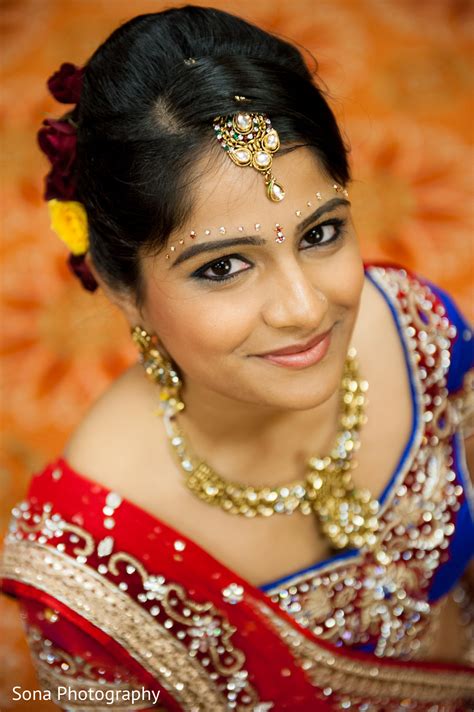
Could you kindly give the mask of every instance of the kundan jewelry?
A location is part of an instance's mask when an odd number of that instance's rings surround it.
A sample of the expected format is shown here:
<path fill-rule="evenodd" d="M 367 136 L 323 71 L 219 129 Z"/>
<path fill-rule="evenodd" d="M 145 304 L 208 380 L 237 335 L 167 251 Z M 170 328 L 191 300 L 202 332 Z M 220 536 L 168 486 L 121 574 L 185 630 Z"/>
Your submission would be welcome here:
<path fill-rule="evenodd" d="M 257 487 L 223 479 L 211 466 L 190 452 L 183 433 L 176 421 L 176 414 L 185 407 L 179 395 L 180 381 L 174 366 L 152 345 L 152 339 L 142 327 L 136 326 L 131 332 L 142 353 L 141 360 L 149 377 L 160 386 L 161 413 L 171 445 L 183 472 L 186 486 L 198 498 L 229 513 L 250 517 L 292 513 L 298 511 L 306 515 L 314 513 L 318 518 L 322 531 L 334 548 L 373 546 L 376 541 L 378 503 L 367 490 L 355 488 L 350 471 L 355 467 L 354 454 L 359 445 L 359 430 L 366 420 L 364 409 L 368 384 L 359 378 L 355 348 L 351 348 L 347 355 L 341 386 L 341 410 L 339 430 L 334 447 L 328 456 L 309 458 L 305 478 L 275 487 Z"/>
<path fill-rule="evenodd" d="M 278 133 L 272 126 L 271 121 L 266 114 L 240 112 L 234 115 L 218 116 L 214 119 L 214 128 L 217 140 L 230 158 L 237 166 L 244 167 L 250 166 L 263 174 L 267 197 L 274 202 L 279 202 L 285 198 L 285 192 L 283 186 L 278 183 L 272 173 L 272 157 L 280 147 L 280 141 Z"/>
<path fill-rule="evenodd" d="M 140 355 L 140 361 L 148 377 L 160 386 L 160 399 L 166 406 L 166 412 L 175 414 L 185 408 L 180 396 L 181 382 L 178 374 L 173 365 L 161 352 L 158 347 L 156 335 L 151 335 L 143 328 L 138 325 L 131 329 L 132 339 L 139 349 Z"/>

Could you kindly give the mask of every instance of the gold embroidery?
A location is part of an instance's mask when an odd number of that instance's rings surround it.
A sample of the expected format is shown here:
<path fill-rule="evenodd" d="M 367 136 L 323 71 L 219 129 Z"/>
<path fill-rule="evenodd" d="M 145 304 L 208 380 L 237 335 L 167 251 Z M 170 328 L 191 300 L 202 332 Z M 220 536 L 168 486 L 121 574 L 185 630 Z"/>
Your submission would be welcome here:
<path fill-rule="evenodd" d="M 115 544 L 110 536 L 96 543 L 90 533 L 63 520 L 58 513 L 51 514 L 44 522 L 44 527 L 35 534 L 29 533 L 25 538 L 24 524 L 32 519 L 42 520 L 38 510 L 51 512 L 52 505 L 31 506 L 27 501 L 14 510 L 8 540 L 14 542 L 22 541 L 26 538 L 30 542 L 35 541 L 39 544 L 50 544 L 61 554 L 74 554 L 74 562 L 78 565 L 89 565 L 84 569 L 98 575 L 106 576 L 105 581 L 109 586 L 115 586 L 122 592 L 134 590 L 133 596 L 147 613 L 154 618 L 154 624 L 168 631 L 172 629 L 177 644 L 182 643 L 190 657 L 205 670 L 201 670 L 210 680 L 214 681 L 216 690 L 223 690 L 231 705 L 243 710 L 248 709 L 248 704 L 258 702 L 256 692 L 248 681 L 248 672 L 243 668 L 245 657 L 242 651 L 234 647 L 232 637 L 236 630 L 210 602 L 200 603 L 189 598 L 184 588 L 173 582 L 166 581 L 162 575 L 149 575 L 142 563 L 126 552 L 111 553 Z M 91 587 L 82 574 L 76 574 L 75 581 L 87 589 Z M 109 581 L 109 573 L 118 578 L 118 581 Z M 178 682 L 178 691 L 183 684 Z M 97 571 L 92 567 L 97 564 Z"/>
<path fill-rule="evenodd" d="M 459 617 L 463 632 L 460 647 L 462 654 L 462 662 L 474 668 L 474 588 L 467 577 L 460 581 L 451 593 L 451 597 L 458 609 Z"/>
<path fill-rule="evenodd" d="M 107 672 L 112 676 L 116 674 L 112 671 L 106 671 L 103 666 L 97 671 L 88 663 L 78 656 L 73 657 L 47 639 L 42 636 L 40 630 L 34 626 L 30 626 L 27 632 L 28 639 L 39 681 L 43 688 L 50 691 L 56 704 L 63 707 L 67 700 L 67 708 L 76 712 L 105 712 L 111 709 L 111 705 L 98 706 L 93 693 L 89 705 L 78 699 L 78 693 L 83 692 L 90 696 L 89 691 L 101 691 L 103 699 L 108 699 L 105 695 L 110 690 L 113 694 L 113 709 L 135 710 L 149 709 L 151 705 L 150 701 L 143 700 L 136 702 L 132 702 L 127 694 L 133 691 L 140 692 L 143 688 L 138 683 L 130 680 L 124 681 L 117 679 L 112 682 L 106 680 L 104 676 Z M 66 687 L 73 692 L 65 700 L 59 698 L 59 689 Z M 158 710 L 161 708 L 153 707 Z"/>
<path fill-rule="evenodd" d="M 42 530 L 47 522 L 48 522 L 49 514 L 52 508 L 50 504 L 45 505 L 41 514 L 34 514 L 30 522 L 31 514 L 27 511 L 29 506 L 24 502 L 19 505 L 19 508 L 13 509 L 13 514 L 19 511 L 22 511 L 22 525 L 23 531 L 30 533 L 36 533 Z"/>
<path fill-rule="evenodd" d="M 456 412 L 460 430 L 464 439 L 471 437 L 474 433 L 474 369 L 470 369 L 465 375 L 461 389 L 451 396 L 451 401 Z"/>
<path fill-rule="evenodd" d="M 423 401 L 423 390 L 417 369 L 410 366 L 413 375 L 414 387 L 415 418 L 417 425 L 409 448 L 400 467 L 392 488 L 392 492 L 396 492 L 399 486 L 402 485 L 413 465 L 423 443 L 425 435 L 423 417 L 424 412 Z M 398 271 L 386 270 L 378 268 L 371 268 L 367 271 L 374 281 L 384 293 L 394 312 L 398 314 L 400 310 L 398 297 L 398 293 L 401 288 L 405 294 L 410 294 L 410 286 L 406 280 L 406 276 L 400 275 Z M 413 341 L 414 329 L 406 328 L 406 330 L 402 329 L 400 334 L 404 348 L 411 359 L 416 360 L 414 354 L 415 342 Z M 388 496 L 380 506 L 379 516 L 383 515 L 392 505 L 393 496 Z M 404 283 L 400 284 L 401 279 Z"/>
<path fill-rule="evenodd" d="M 194 601 L 188 597 L 184 588 L 177 583 L 166 583 L 163 576 L 149 576 L 145 569 L 138 560 L 126 553 L 119 553 L 112 556 L 108 568 L 115 574 L 119 573 L 117 563 L 125 562 L 135 568 L 141 576 L 148 600 L 158 600 L 169 618 L 185 627 L 188 634 L 199 644 L 194 648 L 208 652 L 214 663 L 215 668 L 222 674 L 227 676 L 237 673 L 242 667 L 245 661 L 245 657 L 242 651 L 234 649 L 230 639 L 236 629 L 227 622 L 216 618 L 213 604 L 209 602 L 201 603 Z M 217 653 L 216 649 L 218 645 L 222 646 L 227 653 L 228 661 L 224 667 L 221 662 L 222 655 Z M 221 634 L 217 637 L 212 634 L 215 629 L 221 629 Z M 180 613 L 180 609 L 188 612 L 187 616 Z"/>
<path fill-rule="evenodd" d="M 177 700 L 185 710 L 201 705 L 202 712 L 217 712 L 228 708 L 225 696 L 235 699 L 240 694 L 244 702 L 238 706 L 242 712 L 252 709 L 259 702 L 256 692 L 248 682 L 248 673 L 241 668 L 246 657 L 231 645 L 230 638 L 235 629 L 228 624 L 211 604 L 201 604 L 212 616 L 190 615 L 192 624 L 187 631 L 192 644 L 190 651 L 168 630 L 167 622 L 162 624 L 116 585 L 90 567 L 52 547 L 17 539 L 22 525 L 20 519 L 17 523 L 18 529 L 7 539 L 4 554 L 2 575 L 6 578 L 23 582 L 48 593 L 113 638 Z M 214 661 L 224 652 L 225 664 L 220 664 L 219 672 L 224 676 L 224 685 L 217 684 L 218 673 L 205 670 L 195 657 L 203 644 Z M 121 558 L 137 569 L 134 558 L 126 554 Z M 153 601 L 153 586 L 143 595 L 147 601 Z M 217 646 L 212 642 L 213 637 L 227 644 L 228 648 Z M 144 580 L 157 579 L 158 586 L 163 586 L 162 577 L 148 577 Z M 115 572 L 121 557 L 116 555 L 113 562 Z M 176 586 L 172 584 L 170 590 L 176 590 Z"/>
<path fill-rule="evenodd" d="M 136 559 L 130 555 L 125 552 L 119 552 L 112 555 L 108 562 L 108 568 L 111 573 L 116 576 L 120 576 L 120 572 L 117 566 L 118 563 L 122 563 L 124 562 L 128 565 L 134 567 L 139 573 L 143 581 L 149 576 L 144 566 Z"/>
<path fill-rule="evenodd" d="M 398 665 L 395 660 L 391 666 L 373 664 L 370 660 L 359 661 L 341 656 L 336 656 L 316 642 L 309 640 L 276 614 L 270 608 L 260 601 L 255 601 L 254 605 L 265 615 L 281 638 L 292 650 L 295 657 L 317 687 L 330 689 L 329 697 L 335 693 L 340 696 L 348 694 L 353 702 L 355 696 L 370 702 L 398 701 L 409 698 L 414 702 L 463 702 L 474 696 L 474 675 L 461 671 L 451 671 L 443 673 L 438 670 L 431 671 Z"/>
<path fill-rule="evenodd" d="M 58 524 L 58 529 L 64 533 L 68 532 L 72 534 L 71 541 L 76 541 L 72 538 L 76 536 L 78 540 L 82 539 L 84 543 L 82 546 L 76 546 L 73 550 L 74 556 L 82 556 L 86 557 L 91 555 L 95 551 L 94 539 L 89 533 L 77 526 L 61 520 Z"/>

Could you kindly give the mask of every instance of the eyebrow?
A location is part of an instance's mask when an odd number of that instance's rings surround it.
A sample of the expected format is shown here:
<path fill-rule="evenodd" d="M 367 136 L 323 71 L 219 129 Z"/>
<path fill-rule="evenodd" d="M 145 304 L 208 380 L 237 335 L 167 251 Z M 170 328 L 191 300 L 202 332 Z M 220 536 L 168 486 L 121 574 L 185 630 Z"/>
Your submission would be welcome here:
<path fill-rule="evenodd" d="M 191 258 L 199 254 L 242 245 L 261 246 L 266 244 L 267 240 L 259 236 L 252 235 L 194 244 L 183 251 L 172 264 L 172 268 Z M 350 200 L 339 198 L 333 198 L 318 208 L 310 215 L 303 220 L 297 225 L 296 232 L 299 235 L 319 217 L 341 205 L 351 206 Z"/>

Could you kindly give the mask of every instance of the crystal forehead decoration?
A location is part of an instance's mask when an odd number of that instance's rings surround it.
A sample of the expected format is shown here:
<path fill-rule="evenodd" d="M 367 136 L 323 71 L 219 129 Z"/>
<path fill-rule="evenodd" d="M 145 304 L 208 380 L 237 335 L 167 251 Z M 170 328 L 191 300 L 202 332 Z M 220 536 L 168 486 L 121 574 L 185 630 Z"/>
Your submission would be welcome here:
<path fill-rule="evenodd" d="M 278 133 L 272 126 L 270 119 L 265 114 L 240 112 L 234 115 L 219 116 L 214 119 L 214 127 L 216 138 L 231 160 L 239 167 L 252 167 L 263 174 L 266 188 L 267 197 L 274 202 L 279 202 L 285 198 L 285 191 L 282 185 L 277 182 L 272 172 L 273 155 L 280 149 L 280 141 Z"/>
<path fill-rule="evenodd" d="M 217 228 L 213 226 L 213 229 L 207 228 L 200 232 L 193 229 L 189 233 L 189 238 L 194 241 L 198 237 L 204 236 L 208 237 L 217 232 L 224 235 L 232 231 L 233 227 L 220 226 Z M 172 255 L 169 254 L 176 251 L 177 247 L 186 243 L 186 238 L 181 238 L 169 248 L 170 252 L 166 253 L 165 257 L 168 261 Z M 347 198 L 349 197 L 348 191 L 344 187 L 333 183 L 332 188 L 337 193 L 343 195 Z M 312 207 L 312 203 L 309 199 L 306 203 L 304 210 L 300 209 L 296 209 L 294 213 L 298 218 L 302 216 L 308 207 Z M 285 238 L 281 228 L 278 224 L 275 224 L 281 234 L 277 234 L 277 239 L 274 240 L 278 243 L 283 242 Z M 257 233 L 263 229 L 263 224 L 257 222 L 252 225 Z M 323 194 L 319 191 L 315 193 L 318 202 L 323 199 Z M 235 229 L 241 233 L 245 230 L 244 225 L 238 225 Z M 274 187 L 277 192 L 280 186 Z"/>

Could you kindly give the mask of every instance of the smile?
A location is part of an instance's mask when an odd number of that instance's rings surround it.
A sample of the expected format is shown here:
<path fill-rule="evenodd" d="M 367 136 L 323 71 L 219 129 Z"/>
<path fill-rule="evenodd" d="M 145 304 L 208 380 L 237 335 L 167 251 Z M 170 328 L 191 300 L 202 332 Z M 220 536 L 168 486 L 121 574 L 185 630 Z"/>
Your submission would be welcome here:
<path fill-rule="evenodd" d="M 314 365 L 324 358 L 329 348 L 331 339 L 332 327 L 328 331 L 318 335 L 305 344 L 294 345 L 277 351 L 258 355 L 258 357 L 275 364 L 289 368 L 305 368 Z"/>

